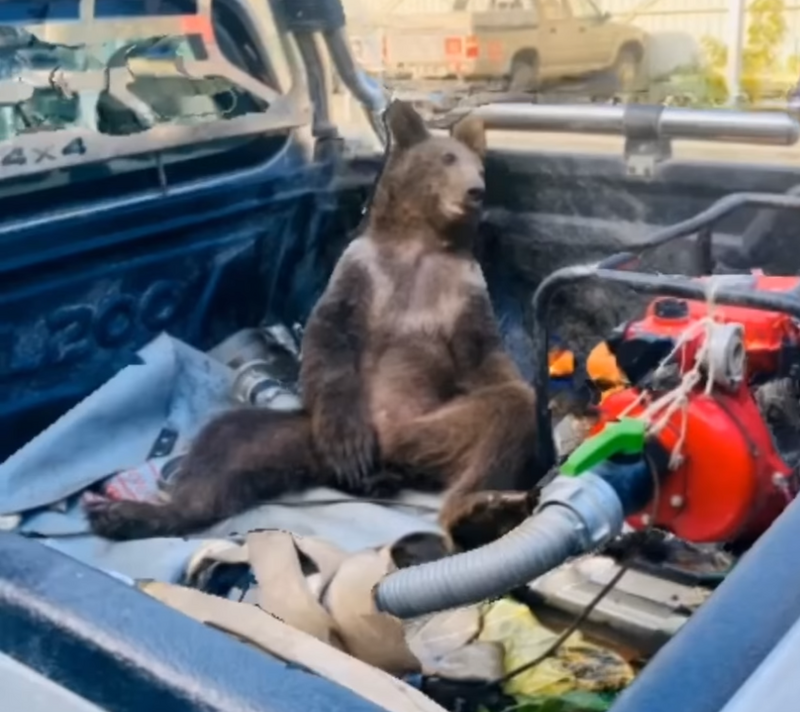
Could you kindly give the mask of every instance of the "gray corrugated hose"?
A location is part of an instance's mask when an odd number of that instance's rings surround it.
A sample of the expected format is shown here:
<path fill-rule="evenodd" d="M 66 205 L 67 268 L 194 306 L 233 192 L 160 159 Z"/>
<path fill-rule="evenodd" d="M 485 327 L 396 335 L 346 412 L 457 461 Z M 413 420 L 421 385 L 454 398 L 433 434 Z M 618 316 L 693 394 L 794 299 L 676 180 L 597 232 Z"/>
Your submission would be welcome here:
<path fill-rule="evenodd" d="M 611 486 L 597 475 L 587 473 L 578 478 L 559 476 L 543 490 L 538 511 L 504 537 L 479 549 L 401 570 L 390 574 L 379 583 L 375 591 L 375 603 L 379 610 L 404 619 L 467 605 L 498 597 L 519 586 L 524 585 L 562 564 L 571 557 L 592 550 L 608 541 L 621 531 L 623 520 L 622 504 Z"/>

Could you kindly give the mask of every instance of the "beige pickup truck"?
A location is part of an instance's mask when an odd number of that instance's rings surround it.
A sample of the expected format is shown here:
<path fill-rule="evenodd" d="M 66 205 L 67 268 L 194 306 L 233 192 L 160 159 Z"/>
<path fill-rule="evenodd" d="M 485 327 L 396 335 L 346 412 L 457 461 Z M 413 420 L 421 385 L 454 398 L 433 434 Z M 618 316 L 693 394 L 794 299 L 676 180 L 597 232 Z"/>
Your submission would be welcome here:
<path fill-rule="evenodd" d="M 450 11 L 443 13 L 441 4 L 433 12 L 387 13 L 369 32 L 352 17 L 350 30 L 356 52 L 370 42 L 374 49 L 362 58 L 368 71 L 379 72 L 386 78 L 421 80 L 439 79 L 500 80 L 512 91 L 527 91 L 558 80 L 583 77 L 598 72 L 612 70 L 619 91 L 631 91 L 641 84 L 646 43 L 644 32 L 635 27 L 613 21 L 590 0 L 453 0 Z"/>

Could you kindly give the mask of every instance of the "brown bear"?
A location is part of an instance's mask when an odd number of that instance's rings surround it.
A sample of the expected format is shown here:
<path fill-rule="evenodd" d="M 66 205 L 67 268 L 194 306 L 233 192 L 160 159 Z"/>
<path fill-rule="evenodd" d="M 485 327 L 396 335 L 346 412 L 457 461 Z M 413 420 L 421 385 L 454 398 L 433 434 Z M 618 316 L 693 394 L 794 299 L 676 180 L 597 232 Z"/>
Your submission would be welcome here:
<path fill-rule="evenodd" d="M 188 535 L 281 494 L 325 484 L 356 495 L 392 494 L 405 487 L 447 490 L 440 520 L 458 548 L 470 548 L 514 525 L 532 510 L 533 500 L 524 494 L 506 498 L 490 491 L 526 492 L 542 475 L 536 465 L 535 394 L 503 349 L 482 271 L 473 255 L 485 190 L 483 160 L 486 142 L 482 121 L 468 116 L 454 126 L 450 136 L 432 136 L 412 106 L 395 100 L 386 112 L 393 145 L 376 189 L 364 231 L 345 250 L 308 321 L 303 339 L 300 381 L 304 410 L 287 414 L 249 407 L 224 413 L 203 428 L 186 457 L 164 504 L 106 500 L 86 507 L 93 532 L 112 540 Z M 505 510 L 485 531 L 486 513 Z M 477 513 L 476 528 L 463 523 Z"/>

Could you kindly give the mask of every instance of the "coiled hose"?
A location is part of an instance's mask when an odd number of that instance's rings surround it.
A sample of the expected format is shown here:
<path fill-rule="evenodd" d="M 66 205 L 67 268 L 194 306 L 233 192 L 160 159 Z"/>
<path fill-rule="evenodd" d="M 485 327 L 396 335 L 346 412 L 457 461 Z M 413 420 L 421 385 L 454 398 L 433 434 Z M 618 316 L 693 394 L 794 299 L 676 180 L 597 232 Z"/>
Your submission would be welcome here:
<path fill-rule="evenodd" d="M 394 572 L 382 580 L 375 589 L 374 597 L 377 610 L 405 619 L 471 604 L 500 596 L 517 587 L 524 585 L 562 564 L 571 557 L 590 551 L 607 542 L 621 531 L 624 515 L 622 503 L 614 488 L 602 478 L 592 473 L 587 473 L 579 477 L 559 476 L 543 490 L 538 510 L 515 529 L 496 541 L 478 549 Z"/>

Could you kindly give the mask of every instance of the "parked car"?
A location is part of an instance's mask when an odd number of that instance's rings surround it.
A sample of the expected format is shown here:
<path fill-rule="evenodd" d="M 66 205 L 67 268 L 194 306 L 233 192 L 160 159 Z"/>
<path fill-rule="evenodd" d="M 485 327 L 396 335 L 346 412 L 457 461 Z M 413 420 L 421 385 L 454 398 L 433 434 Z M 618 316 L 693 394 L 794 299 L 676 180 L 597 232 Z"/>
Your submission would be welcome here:
<path fill-rule="evenodd" d="M 634 26 L 614 21 L 608 13 L 601 12 L 592 0 L 471 0 L 455 3 L 452 11 L 385 15 L 380 27 L 363 25 L 356 17 L 350 32 L 357 43 L 372 47 L 380 44 L 375 38 L 382 38 L 382 56 L 379 63 L 377 52 L 363 53 L 369 70 L 382 72 L 386 78 L 408 78 L 416 80 L 457 79 L 467 82 L 500 82 L 513 91 L 529 91 L 547 83 L 588 76 L 601 71 L 611 71 L 616 82 L 616 90 L 626 92 L 639 88 L 645 68 L 646 34 Z"/>

